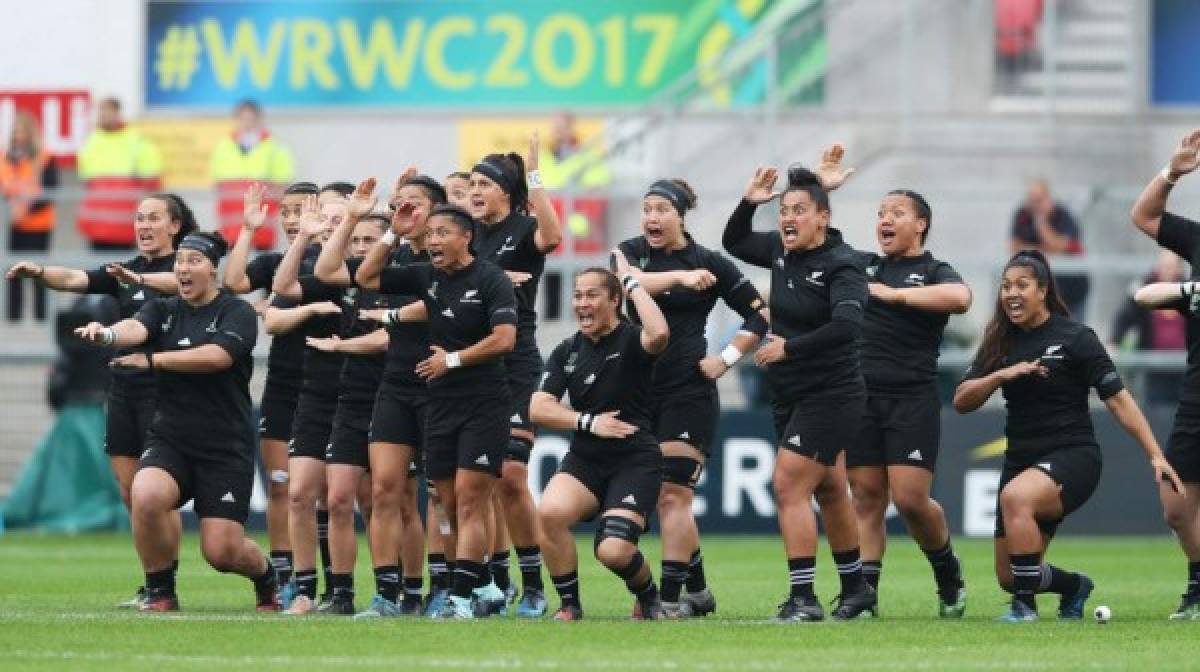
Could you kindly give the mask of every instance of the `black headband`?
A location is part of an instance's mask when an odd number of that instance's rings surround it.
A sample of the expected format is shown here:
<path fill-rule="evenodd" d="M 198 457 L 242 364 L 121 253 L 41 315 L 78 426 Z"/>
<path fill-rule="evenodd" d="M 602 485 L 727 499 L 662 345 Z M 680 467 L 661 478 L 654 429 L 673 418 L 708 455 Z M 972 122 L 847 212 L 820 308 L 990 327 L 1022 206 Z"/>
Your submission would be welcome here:
<path fill-rule="evenodd" d="M 650 186 L 645 195 L 657 195 L 669 201 L 680 216 L 683 217 L 691 202 L 690 196 L 678 185 L 668 180 L 660 180 L 655 182 Z"/>
<path fill-rule="evenodd" d="M 486 160 L 477 164 L 473 167 L 472 172 L 476 172 L 484 175 L 500 186 L 503 191 L 510 194 L 515 190 L 511 180 L 500 165 Z"/>
<path fill-rule="evenodd" d="M 1009 262 L 1006 267 L 1024 266 L 1032 268 L 1039 283 L 1043 287 L 1048 286 L 1050 278 L 1049 268 L 1046 262 L 1038 255 L 1029 251 L 1020 251 Z"/>
<path fill-rule="evenodd" d="M 197 251 L 209 258 L 214 266 L 218 265 L 223 252 L 211 238 L 202 235 L 190 234 L 184 238 L 177 248 L 181 249 L 189 249 Z"/>

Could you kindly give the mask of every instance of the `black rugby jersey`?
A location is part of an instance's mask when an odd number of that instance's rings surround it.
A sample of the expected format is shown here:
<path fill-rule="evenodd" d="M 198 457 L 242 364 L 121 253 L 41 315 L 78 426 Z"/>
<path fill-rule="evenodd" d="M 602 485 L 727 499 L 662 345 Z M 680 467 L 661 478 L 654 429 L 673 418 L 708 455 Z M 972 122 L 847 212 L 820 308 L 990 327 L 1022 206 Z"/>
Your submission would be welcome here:
<path fill-rule="evenodd" d="M 1172 306 L 1186 317 L 1187 368 L 1180 392 L 1179 414 L 1191 417 L 1200 416 L 1200 321 L 1200 296 L 1194 295 L 1189 301 L 1182 298 Z M 1200 280 L 1200 230 L 1200 223 L 1168 212 L 1162 216 L 1157 240 L 1161 246 L 1174 252 L 1191 264 L 1190 281 Z"/>
<path fill-rule="evenodd" d="M 431 355 L 428 322 L 400 322 L 386 327 L 389 335 L 388 350 L 385 357 L 383 380 L 390 385 L 409 390 L 412 394 L 423 395 L 427 390 L 426 382 L 415 373 L 416 365 Z M 429 261 L 429 254 L 424 251 L 417 253 L 406 243 L 393 252 L 389 259 L 389 266 L 401 266 Z M 391 307 L 400 307 L 422 300 L 416 291 L 398 294 L 382 293 Z"/>
<path fill-rule="evenodd" d="M 595 342 L 580 332 L 558 345 L 548 359 L 539 390 L 560 399 L 567 392 L 572 407 L 578 412 L 596 414 L 618 410 L 618 419 L 638 427 L 637 433 L 626 439 L 601 438 L 586 432 L 575 432 L 569 449 L 582 456 L 602 460 L 620 456 L 635 451 L 659 451 L 657 440 L 651 433 L 652 424 L 650 409 L 651 394 L 650 383 L 656 357 L 646 352 L 641 345 L 642 328 L 622 320 L 615 329 Z"/>
<path fill-rule="evenodd" d="M 529 273 L 531 278 L 518 286 L 514 287 L 518 317 L 517 325 L 518 331 L 516 347 L 505 359 L 521 359 L 536 355 L 540 361 L 535 336 L 537 316 L 536 307 L 537 291 L 545 266 L 545 255 L 536 245 L 537 222 L 535 218 L 513 211 L 503 220 L 491 226 L 476 222 L 472 247 L 477 258 L 495 264 L 503 270 Z"/>
<path fill-rule="evenodd" d="M 517 325 L 517 305 L 511 281 L 497 265 L 476 258 L 467 266 L 450 275 L 437 269 L 429 263 L 414 263 L 406 265 L 384 267 L 380 277 L 380 292 L 388 294 L 418 294 L 428 310 L 430 341 L 449 353 L 467 348 L 489 336 L 496 325 Z M 490 361 L 451 369 L 443 376 L 427 383 L 431 396 L 441 398 L 500 395 L 506 390 L 506 371 L 502 357 Z"/>
<path fill-rule="evenodd" d="M 234 362 L 229 368 L 213 373 L 184 373 L 162 370 L 157 371 L 157 404 L 152 426 L 157 434 L 168 439 L 178 439 L 178 448 L 189 451 L 201 445 L 205 456 L 232 454 L 247 462 L 252 461 L 255 442 L 252 427 L 252 406 L 248 387 L 253 365 L 252 352 L 258 332 L 257 318 L 252 305 L 222 290 L 213 301 L 204 306 L 194 307 L 178 297 L 156 299 L 145 304 L 135 317 L 150 332 L 146 343 L 156 352 L 184 351 L 213 343 L 228 352 Z"/>
<path fill-rule="evenodd" d="M 290 332 L 272 336 L 267 361 L 269 383 L 299 389 L 302 383 L 305 336 L 302 329 L 297 329 Z M 278 252 L 269 252 L 258 256 L 247 264 L 246 274 L 252 290 L 264 290 L 270 293 L 276 271 L 284 255 Z M 298 273 L 300 276 L 311 275 L 320 252 L 320 246 L 310 245 L 305 250 Z M 274 297 L 272 306 L 284 308 L 294 307 L 296 304 L 280 297 Z"/>
<path fill-rule="evenodd" d="M 808 396 L 839 397 L 860 395 L 865 392 L 860 365 L 860 348 L 857 338 L 851 336 L 823 345 L 818 352 L 795 355 L 796 346 L 807 336 L 837 320 L 846 321 L 855 332 L 861 324 L 867 293 L 866 278 L 856 251 L 844 242 L 838 229 L 827 228 L 825 242 L 815 249 L 790 252 L 785 249 L 779 231 L 752 233 L 752 218 L 757 206 L 743 200 L 731 215 L 723 239 L 727 251 L 739 260 L 771 270 L 770 312 L 771 332 L 788 340 L 788 358 L 767 367 L 767 377 L 776 402 L 793 403 Z"/>
<path fill-rule="evenodd" d="M 936 396 L 937 362 L 942 335 L 950 315 L 869 300 L 866 308 L 863 326 L 862 359 L 863 373 L 868 392 L 873 396 L 890 397 Z M 901 289 L 962 282 L 961 276 L 948 264 L 935 258 L 926 250 L 920 255 L 909 257 L 883 257 L 870 253 L 863 253 L 862 260 L 868 282 L 878 282 L 893 288 Z"/>
<path fill-rule="evenodd" d="M 116 299 L 121 319 L 131 318 L 148 302 L 163 295 L 148 287 L 122 284 L 101 267 L 85 271 L 87 278 L 86 294 L 108 294 Z M 113 369 L 112 388 L 114 392 L 135 396 L 153 395 L 155 386 L 153 372 L 130 369 Z M 121 265 L 137 274 L 173 272 L 175 257 L 174 253 L 152 259 L 139 255 Z M 133 348 L 125 348 L 117 350 L 116 357 L 136 352 L 150 352 L 146 345 Z"/>
<path fill-rule="evenodd" d="M 998 367 L 1003 368 L 1019 362 L 1039 361 L 1050 371 L 1046 378 L 1034 373 L 1002 385 L 1002 391 L 1007 406 L 1006 433 L 1009 453 L 1037 454 L 1072 445 L 1096 443 L 1088 404 L 1089 388 L 1095 388 L 1101 400 L 1107 399 L 1124 389 L 1123 383 L 1105 349 L 1091 328 L 1059 315 L 1052 315 L 1045 323 L 1028 331 L 1019 330 Z M 977 361 L 967 372 L 966 379 L 981 377 L 991 372 L 981 370 Z"/>
<path fill-rule="evenodd" d="M 686 232 L 687 246 L 677 251 L 655 250 L 640 236 L 622 242 L 619 247 L 630 265 L 647 272 L 664 272 L 702 269 L 710 271 L 717 279 L 716 285 L 700 292 L 680 285 L 653 297 L 666 318 L 670 331 L 670 338 L 666 350 L 659 356 L 653 381 L 656 393 L 663 394 L 674 393 L 687 388 L 707 388 L 716 384 L 703 375 L 698 363 L 706 356 L 708 348 L 704 332 L 708 317 L 719 297 L 747 321 L 754 318 L 765 305 L 757 291 L 732 262 L 718 252 L 696 244 Z M 636 310 L 629 304 L 629 313 L 634 322 L 638 321 Z"/>

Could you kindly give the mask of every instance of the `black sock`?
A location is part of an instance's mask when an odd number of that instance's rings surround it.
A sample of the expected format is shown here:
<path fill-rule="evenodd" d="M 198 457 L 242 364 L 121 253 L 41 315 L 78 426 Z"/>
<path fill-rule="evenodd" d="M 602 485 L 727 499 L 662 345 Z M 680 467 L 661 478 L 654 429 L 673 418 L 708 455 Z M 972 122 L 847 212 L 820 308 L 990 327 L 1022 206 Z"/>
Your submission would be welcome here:
<path fill-rule="evenodd" d="M 882 571 L 882 561 L 861 561 L 862 570 L 862 574 L 865 581 L 878 591 L 878 588 Z"/>
<path fill-rule="evenodd" d="M 1080 575 L 1048 564 L 1042 564 L 1040 567 L 1039 588 L 1038 592 L 1048 592 L 1063 595 L 1073 595 L 1079 590 L 1081 582 Z"/>
<path fill-rule="evenodd" d="M 936 584 L 944 597 L 957 592 L 963 585 L 960 562 L 953 550 L 949 538 L 943 547 L 932 551 L 922 549 L 933 571 Z"/>
<path fill-rule="evenodd" d="M 627 581 L 627 587 L 637 600 L 643 609 L 643 613 L 648 612 L 650 608 L 659 597 L 659 592 L 653 579 L 652 575 L 648 575 L 644 582 L 640 584 L 631 584 Z"/>
<path fill-rule="evenodd" d="M 858 547 L 850 550 L 832 553 L 841 584 L 842 595 L 848 594 L 859 588 L 863 580 L 863 571 Z"/>
<path fill-rule="evenodd" d="M 332 590 L 332 573 L 328 536 L 328 526 L 329 514 L 328 510 L 318 509 L 316 513 L 317 519 L 317 527 L 320 557 L 325 588 L 327 593 Z"/>
<path fill-rule="evenodd" d="M 443 590 L 448 588 L 447 576 L 448 572 L 447 560 L 444 553 L 430 553 L 427 557 L 430 579 L 431 591 Z"/>
<path fill-rule="evenodd" d="M 564 607 L 570 606 L 574 606 L 581 609 L 578 574 L 576 570 L 569 573 L 559 576 L 552 576 L 552 581 Z"/>
<path fill-rule="evenodd" d="M 452 596 L 467 599 L 471 597 L 473 591 L 478 585 L 480 579 L 487 571 L 485 566 L 479 562 L 462 559 L 457 559 L 454 564 L 452 585 L 451 592 Z"/>
<path fill-rule="evenodd" d="M 254 585 L 256 592 L 260 593 L 264 593 L 273 586 L 278 586 L 278 576 L 274 567 L 268 562 L 264 571 L 261 575 L 250 579 Z"/>
<path fill-rule="evenodd" d="M 276 573 L 281 585 L 287 583 L 291 578 L 293 570 L 293 553 L 290 551 L 271 551 L 270 556 L 270 562 Z"/>
<path fill-rule="evenodd" d="M 297 587 L 297 592 L 312 599 L 316 599 L 317 584 L 316 569 L 298 570 L 294 572 L 293 579 Z"/>
<path fill-rule="evenodd" d="M 145 585 L 148 592 L 156 593 L 164 595 L 175 595 L 175 577 L 176 571 L 174 566 L 155 572 L 149 572 L 145 573 Z"/>
<path fill-rule="evenodd" d="M 400 589 L 400 568 L 395 565 L 374 567 L 374 572 L 376 591 L 379 595 L 394 603 L 398 600 Z"/>
<path fill-rule="evenodd" d="M 702 551 L 698 548 L 693 553 L 689 561 L 689 567 L 688 576 L 686 582 L 686 588 L 689 593 L 698 593 L 707 589 L 707 586 L 703 563 Z"/>
<path fill-rule="evenodd" d="M 788 559 L 790 593 L 791 597 L 800 597 L 815 598 L 813 585 L 815 578 L 815 557 L 810 556 L 806 557 L 797 557 Z"/>
<path fill-rule="evenodd" d="M 1040 555 L 1036 553 L 1029 554 L 1010 554 L 1010 565 L 1013 578 L 1013 590 L 1014 600 L 1021 602 L 1036 612 L 1036 594 L 1041 581 Z"/>
<path fill-rule="evenodd" d="M 179 566 L 179 559 L 174 559 L 171 564 L 170 569 L 171 571 L 177 573 Z"/>
<path fill-rule="evenodd" d="M 678 602 L 683 585 L 688 576 L 689 566 L 687 562 L 671 561 L 663 560 L 662 564 L 661 581 L 661 597 L 664 602 Z"/>
<path fill-rule="evenodd" d="M 411 602 L 415 601 L 419 603 L 423 587 L 423 578 L 419 577 L 405 577 L 403 580 L 404 600 Z"/>
<path fill-rule="evenodd" d="M 489 569 L 493 580 L 501 591 L 507 591 L 511 585 L 510 568 L 510 552 L 506 550 L 494 552 L 489 562 Z"/>
<path fill-rule="evenodd" d="M 539 547 L 535 545 L 527 547 L 515 547 L 522 576 L 523 589 L 527 590 L 532 589 L 543 590 L 543 582 L 541 574 L 542 560 Z"/>
<path fill-rule="evenodd" d="M 329 585 L 334 593 L 339 593 L 344 592 L 353 593 L 353 574 L 349 573 L 342 574 L 340 573 L 331 573 L 331 581 Z"/>
<path fill-rule="evenodd" d="M 1187 594 L 1193 596 L 1200 595 L 1200 562 L 1189 562 L 1188 569 Z"/>

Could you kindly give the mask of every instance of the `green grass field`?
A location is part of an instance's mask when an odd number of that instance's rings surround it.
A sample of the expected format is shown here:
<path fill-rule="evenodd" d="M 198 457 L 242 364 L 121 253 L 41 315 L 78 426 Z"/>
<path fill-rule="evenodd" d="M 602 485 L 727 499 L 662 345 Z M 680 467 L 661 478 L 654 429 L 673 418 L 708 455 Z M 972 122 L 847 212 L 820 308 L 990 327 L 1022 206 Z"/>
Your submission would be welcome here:
<path fill-rule="evenodd" d="M 1164 618 L 1175 606 L 1183 586 L 1184 562 L 1171 539 L 1060 539 L 1051 551 L 1051 562 L 1090 573 L 1098 586 L 1088 607 L 1107 603 L 1115 614 L 1110 624 L 1055 622 L 1056 595 L 1041 598 L 1042 623 L 1014 626 L 990 622 L 1005 609 L 1006 597 L 992 580 L 991 545 L 985 540 L 957 542 L 965 563 L 970 596 L 967 618 L 959 623 L 938 621 L 929 568 L 911 541 L 893 540 L 885 569 L 879 621 L 778 626 L 768 621 L 786 591 L 786 569 L 779 539 L 760 537 L 705 539 L 707 574 L 720 602 L 717 616 L 688 622 L 644 623 L 627 621 L 632 600 L 615 579 L 590 558 L 590 540 L 581 540 L 583 598 L 587 617 L 584 623 L 522 622 L 510 617 L 465 624 L 402 619 L 358 623 L 346 618 L 314 617 L 301 620 L 254 613 L 248 581 L 218 574 L 202 563 L 194 536 L 186 538 L 178 588 L 184 612 L 163 616 L 140 615 L 110 608 L 141 581 L 128 536 L 41 537 L 9 534 L 0 538 L 0 665 L 2 670 L 317 670 L 355 669 L 670 670 L 823 670 L 1200 669 L 1200 622 L 1168 623 Z M 826 548 L 819 558 L 818 592 L 827 602 L 838 590 Z M 359 605 L 366 606 L 373 585 L 366 558 L 358 566 Z M 651 537 L 644 547 L 657 554 L 658 541 Z"/>

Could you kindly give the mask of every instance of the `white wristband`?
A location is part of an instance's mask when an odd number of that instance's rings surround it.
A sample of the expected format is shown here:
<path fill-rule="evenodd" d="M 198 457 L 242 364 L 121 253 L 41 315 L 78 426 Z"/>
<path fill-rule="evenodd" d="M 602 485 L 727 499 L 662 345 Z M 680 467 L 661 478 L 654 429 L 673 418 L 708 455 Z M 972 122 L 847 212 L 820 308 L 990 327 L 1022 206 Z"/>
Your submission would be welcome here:
<path fill-rule="evenodd" d="M 105 327 L 100 334 L 100 343 L 105 346 L 110 346 L 115 342 L 116 336 L 115 331 L 110 327 Z"/>
<path fill-rule="evenodd" d="M 1187 281 L 1180 283 L 1180 289 L 1181 297 L 1189 300 L 1196 290 L 1196 281 Z"/>
<path fill-rule="evenodd" d="M 394 245 L 397 237 L 395 232 L 390 229 L 386 231 L 380 239 L 380 242 L 386 246 L 391 247 Z"/>
<path fill-rule="evenodd" d="M 527 183 L 530 188 L 543 188 L 543 183 L 540 175 L 540 171 L 535 169 L 527 172 Z"/>
<path fill-rule="evenodd" d="M 381 323 L 387 326 L 392 326 L 398 322 L 398 309 L 390 309 L 384 311 L 381 319 Z"/>
<path fill-rule="evenodd" d="M 729 344 L 724 348 L 720 354 L 720 357 L 727 367 L 733 367 L 740 359 L 744 354 L 733 345 Z"/>
<path fill-rule="evenodd" d="M 447 353 L 445 360 L 447 367 L 451 369 L 462 367 L 461 357 L 459 351 Z"/>
<path fill-rule="evenodd" d="M 631 274 L 627 274 L 621 279 L 622 286 L 627 295 L 635 289 L 640 287 L 640 283 L 636 277 Z"/>

